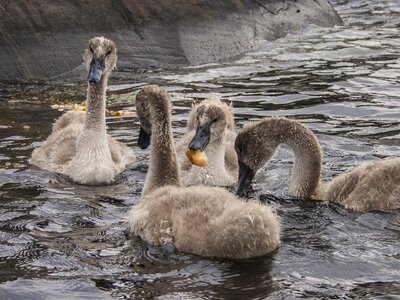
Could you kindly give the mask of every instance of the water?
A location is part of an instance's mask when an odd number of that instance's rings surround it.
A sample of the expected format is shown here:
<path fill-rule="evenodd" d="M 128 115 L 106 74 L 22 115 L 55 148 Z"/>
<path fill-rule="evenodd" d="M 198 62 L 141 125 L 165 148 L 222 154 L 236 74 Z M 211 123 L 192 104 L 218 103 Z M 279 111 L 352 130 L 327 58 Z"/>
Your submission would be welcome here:
<path fill-rule="evenodd" d="M 286 194 L 293 155 L 289 148 L 283 147 L 271 163 L 256 178 L 255 190 L 262 200 L 277 208 L 283 224 L 282 243 L 278 250 L 266 257 L 244 261 L 209 259 L 182 254 L 163 257 L 160 249 L 149 247 L 139 239 L 129 235 L 125 223 L 128 209 L 138 201 L 147 168 L 148 151 L 137 150 L 138 121 L 135 115 L 107 118 L 110 133 L 135 148 L 141 161 L 130 166 L 115 185 L 106 187 L 87 187 L 74 184 L 58 175 L 32 168 L 28 162 L 31 153 L 50 132 L 50 123 L 63 113 L 49 107 L 56 103 L 81 103 L 86 95 L 83 84 L 9 85 L 0 88 L 0 299 L 110 299 L 114 298 L 175 299 L 259 299 L 322 298 L 327 299 L 400 297 L 400 211 L 357 213 L 329 203 L 289 199 Z M 308 28 L 299 36 L 289 36 L 274 42 L 265 42 L 254 52 L 245 54 L 235 61 L 188 68 L 172 72 L 156 70 L 136 74 L 116 72 L 108 93 L 108 109 L 135 111 L 134 96 L 143 84 L 152 82 L 162 85 L 170 91 L 174 100 L 173 126 L 176 138 L 182 134 L 191 102 L 203 99 L 211 92 L 234 103 L 238 131 L 245 121 L 269 115 L 284 115 L 299 119 L 318 134 L 324 153 L 323 179 L 329 179 L 365 160 L 398 156 L 400 136 L 399 110 L 400 106 L 400 3 L 395 0 L 335 0 L 334 4 L 346 25 L 330 29 Z"/>

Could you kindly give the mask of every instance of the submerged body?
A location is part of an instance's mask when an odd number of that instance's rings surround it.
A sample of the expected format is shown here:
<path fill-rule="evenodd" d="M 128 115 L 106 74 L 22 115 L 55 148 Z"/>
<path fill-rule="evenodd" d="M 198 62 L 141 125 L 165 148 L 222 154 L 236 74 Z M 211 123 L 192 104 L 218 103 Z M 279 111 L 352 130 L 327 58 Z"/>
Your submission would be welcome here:
<path fill-rule="evenodd" d="M 93 185 L 110 184 L 116 176 L 124 170 L 125 166 L 136 159 L 134 152 L 124 144 L 107 135 L 105 119 L 105 96 L 108 77 L 116 61 L 116 49 L 113 42 L 102 37 L 91 39 L 88 46 L 90 50 L 86 50 L 84 58 L 89 68 L 89 79 L 92 75 L 92 81 L 88 83 L 88 88 L 86 104 L 87 112 L 67 112 L 54 123 L 51 135 L 47 138 L 39 148 L 33 151 L 30 162 L 40 168 L 66 175 L 76 182 L 82 184 Z M 99 60 L 103 61 L 103 67 L 99 66 Z"/>
<path fill-rule="evenodd" d="M 256 171 L 270 160 L 280 144 L 287 144 L 294 150 L 295 158 L 289 189 L 289 194 L 294 197 L 301 198 L 312 198 L 336 202 L 347 208 L 363 212 L 378 209 L 400 209 L 400 159 L 370 161 L 363 164 L 351 171 L 339 175 L 330 182 L 321 183 L 320 178 L 322 163 L 322 152 L 318 141 L 314 134 L 298 121 L 282 117 L 269 117 L 257 122 L 253 122 L 245 125 L 235 141 L 235 148 L 238 154 L 240 171 L 239 178 L 238 194 L 242 193 L 249 185 Z"/>
<path fill-rule="evenodd" d="M 236 258 L 240 259 L 265 255 L 275 249 L 279 243 L 280 222 L 274 210 L 257 202 L 243 202 L 223 188 L 199 186 L 182 187 L 179 165 L 172 136 L 171 119 L 171 109 L 169 95 L 157 86 L 147 86 L 137 96 L 137 102 L 145 102 L 149 107 L 151 122 L 151 145 L 150 164 L 143 193 L 139 203 L 130 210 L 128 220 L 131 231 L 138 235 L 150 244 L 156 246 L 162 246 L 172 243 L 178 251 L 211 257 Z"/>

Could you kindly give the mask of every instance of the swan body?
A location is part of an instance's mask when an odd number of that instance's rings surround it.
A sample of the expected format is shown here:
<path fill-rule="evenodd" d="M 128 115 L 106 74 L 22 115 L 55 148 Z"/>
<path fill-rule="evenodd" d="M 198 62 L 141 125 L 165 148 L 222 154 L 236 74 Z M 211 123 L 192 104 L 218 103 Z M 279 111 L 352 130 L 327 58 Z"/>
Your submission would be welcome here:
<path fill-rule="evenodd" d="M 150 165 L 140 202 L 130 210 L 128 220 L 131 231 L 152 245 L 157 246 L 164 246 L 171 243 L 178 251 L 211 257 L 235 258 L 240 259 L 261 256 L 270 252 L 278 246 L 279 242 L 280 222 L 274 210 L 257 202 L 243 202 L 223 188 L 199 186 L 182 187 L 179 164 L 172 136 L 171 119 L 171 108 L 169 95 L 157 86 L 146 86 L 137 96 L 136 101 L 146 103 L 149 107 L 151 122 L 151 142 Z"/>
<path fill-rule="evenodd" d="M 30 162 L 34 165 L 47 170 L 60 173 L 68 176 L 74 181 L 81 184 L 94 185 L 108 184 L 112 182 L 115 176 L 122 172 L 127 164 L 136 160 L 134 152 L 124 144 L 107 135 L 105 120 L 105 96 L 108 76 L 115 66 L 117 57 L 115 44 L 111 41 L 102 37 L 97 37 L 90 40 L 84 56 L 85 61 L 89 70 L 89 80 L 86 104 L 87 112 L 68 112 L 61 116 L 53 125 L 51 135 L 43 142 L 41 146 L 33 151 Z"/>
<path fill-rule="evenodd" d="M 212 257 L 234 258 L 238 259 L 262 256 L 276 248 L 279 240 L 279 227 L 276 215 L 272 209 L 257 202 L 244 202 L 237 199 L 234 195 L 227 192 L 224 188 L 199 186 L 178 188 L 174 186 L 165 186 L 143 197 L 138 205 L 130 211 L 129 218 L 131 230 L 140 236 L 150 244 L 154 246 L 161 246 L 168 242 L 173 242 L 176 249 L 183 252 Z"/>
<path fill-rule="evenodd" d="M 322 152 L 318 141 L 314 134 L 298 121 L 282 117 L 268 117 L 260 121 L 246 124 L 243 129 L 238 135 L 235 142 L 235 149 L 238 155 L 239 171 L 238 195 L 242 193 L 250 184 L 255 172 L 270 160 L 279 145 L 283 143 L 288 145 L 294 150 L 295 158 L 289 189 L 289 194 L 294 197 L 301 198 L 312 198 L 336 202 L 347 208 L 362 212 L 379 209 L 400 209 L 400 159 L 380 160 L 366 162 L 353 170 L 339 175 L 330 182 L 321 183 L 320 178 L 322 163 Z"/>
<path fill-rule="evenodd" d="M 228 186 L 235 184 L 238 173 L 237 158 L 234 148 L 234 143 L 236 136 L 234 129 L 234 121 L 232 107 L 215 97 L 211 97 L 193 106 L 189 115 L 187 126 L 187 132 L 182 138 L 177 146 L 178 157 L 180 162 L 182 177 L 186 186 L 193 185 Z M 188 147 L 192 150 L 203 150 L 209 160 L 204 167 L 198 167 L 190 163 L 185 154 Z M 208 130 L 204 130 L 207 126 Z"/>
<path fill-rule="evenodd" d="M 393 209 L 400 209 L 400 158 L 395 159 L 379 160 L 369 161 L 362 164 L 351 171 L 341 174 L 332 180 L 329 184 L 322 184 L 321 191 L 315 195 L 320 199 L 333 201 L 341 204 L 348 208 L 358 211 L 363 211 Z"/>

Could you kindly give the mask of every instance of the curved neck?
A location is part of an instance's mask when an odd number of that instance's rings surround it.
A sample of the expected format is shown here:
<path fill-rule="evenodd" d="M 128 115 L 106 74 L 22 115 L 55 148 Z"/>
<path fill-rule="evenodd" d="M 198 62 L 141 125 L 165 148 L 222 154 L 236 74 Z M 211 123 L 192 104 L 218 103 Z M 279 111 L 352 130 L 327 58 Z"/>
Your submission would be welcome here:
<path fill-rule="evenodd" d="M 171 115 L 169 108 L 169 100 L 159 101 L 156 103 L 152 103 L 150 108 L 151 128 L 151 140 L 150 163 L 142 195 L 145 195 L 161 187 L 168 185 L 182 186 L 180 176 L 179 167 L 172 134 Z M 155 95 L 159 98 L 163 96 Z"/>
<path fill-rule="evenodd" d="M 108 79 L 105 73 L 101 80 L 98 84 L 92 84 L 94 85 L 88 83 L 88 87 L 86 103 L 86 109 L 87 109 L 85 122 L 84 126 L 84 130 L 88 130 L 100 132 L 106 134 L 106 127 L 105 116 L 106 108 L 105 110 L 106 102 L 106 91 Z"/>
<path fill-rule="evenodd" d="M 299 122 L 297 121 L 284 118 L 273 118 L 268 120 L 271 126 L 264 126 L 264 135 L 267 141 L 271 140 L 276 141 L 278 145 L 283 143 L 291 147 L 294 153 L 295 159 L 290 182 L 289 193 L 292 197 L 304 198 L 312 196 L 315 192 L 319 183 L 322 165 L 322 152 L 318 141 L 316 137 L 312 132 Z"/>

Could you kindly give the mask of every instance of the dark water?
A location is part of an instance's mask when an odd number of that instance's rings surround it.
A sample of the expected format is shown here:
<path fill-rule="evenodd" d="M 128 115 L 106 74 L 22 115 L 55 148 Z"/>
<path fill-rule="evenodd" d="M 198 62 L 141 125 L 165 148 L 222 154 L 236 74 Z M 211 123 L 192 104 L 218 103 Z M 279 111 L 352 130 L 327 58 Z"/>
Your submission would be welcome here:
<path fill-rule="evenodd" d="M 286 195 L 293 156 L 289 148 L 283 147 L 270 165 L 258 175 L 255 190 L 262 200 L 277 208 L 283 224 L 282 244 L 276 252 L 264 258 L 242 261 L 208 259 L 179 253 L 165 259 L 158 248 L 150 248 L 143 242 L 127 233 L 125 225 L 128 210 L 139 198 L 147 167 L 148 152 L 135 148 L 139 122 L 135 116 L 111 117 L 107 119 L 110 133 L 134 147 L 142 160 L 130 166 L 116 185 L 105 187 L 86 187 L 73 184 L 60 176 L 30 167 L 28 161 L 31 153 L 50 132 L 50 124 L 62 113 L 49 106 L 56 103 L 82 102 L 85 96 L 84 83 L 77 85 L 62 85 L 0 86 L 0 299 L 108 299 L 112 298 L 163 299 L 264 299 L 319 298 L 330 299 L 363 298 L 392 299 L 400 296 L 400 211 L 361 213 L 350 212 L 333 204 L 289 199 Z M 363 0 L 345 1 L 335 0 L 334 4 L 346 25 L 332 29 L 308 28 L 299 36 L 290 36 L 274 42 L 264 42 L 257 51 L 244 55 L 234 62 L 190 68 L 172 72 L 155 71 L 138 74 L 116 73 L 108 94 L 108 109 L 135 111 L 134 102 L 135 94 L 143 84 L 153 82 L 163 85 L 172 93 L 174 101 L 174 128 L 177 137 L 183 133 L 187 113 L 193 100 L 200 100 L 213 93 L 234 103 L 238 131 L 246 120 L 269 115 L 284 115 L 299 119 L 318 134 L 324 151 L 324 179 L 328 179 L 366 160 L 398 156 L 400 137 L 400 2 L 395 0 Z"/>

